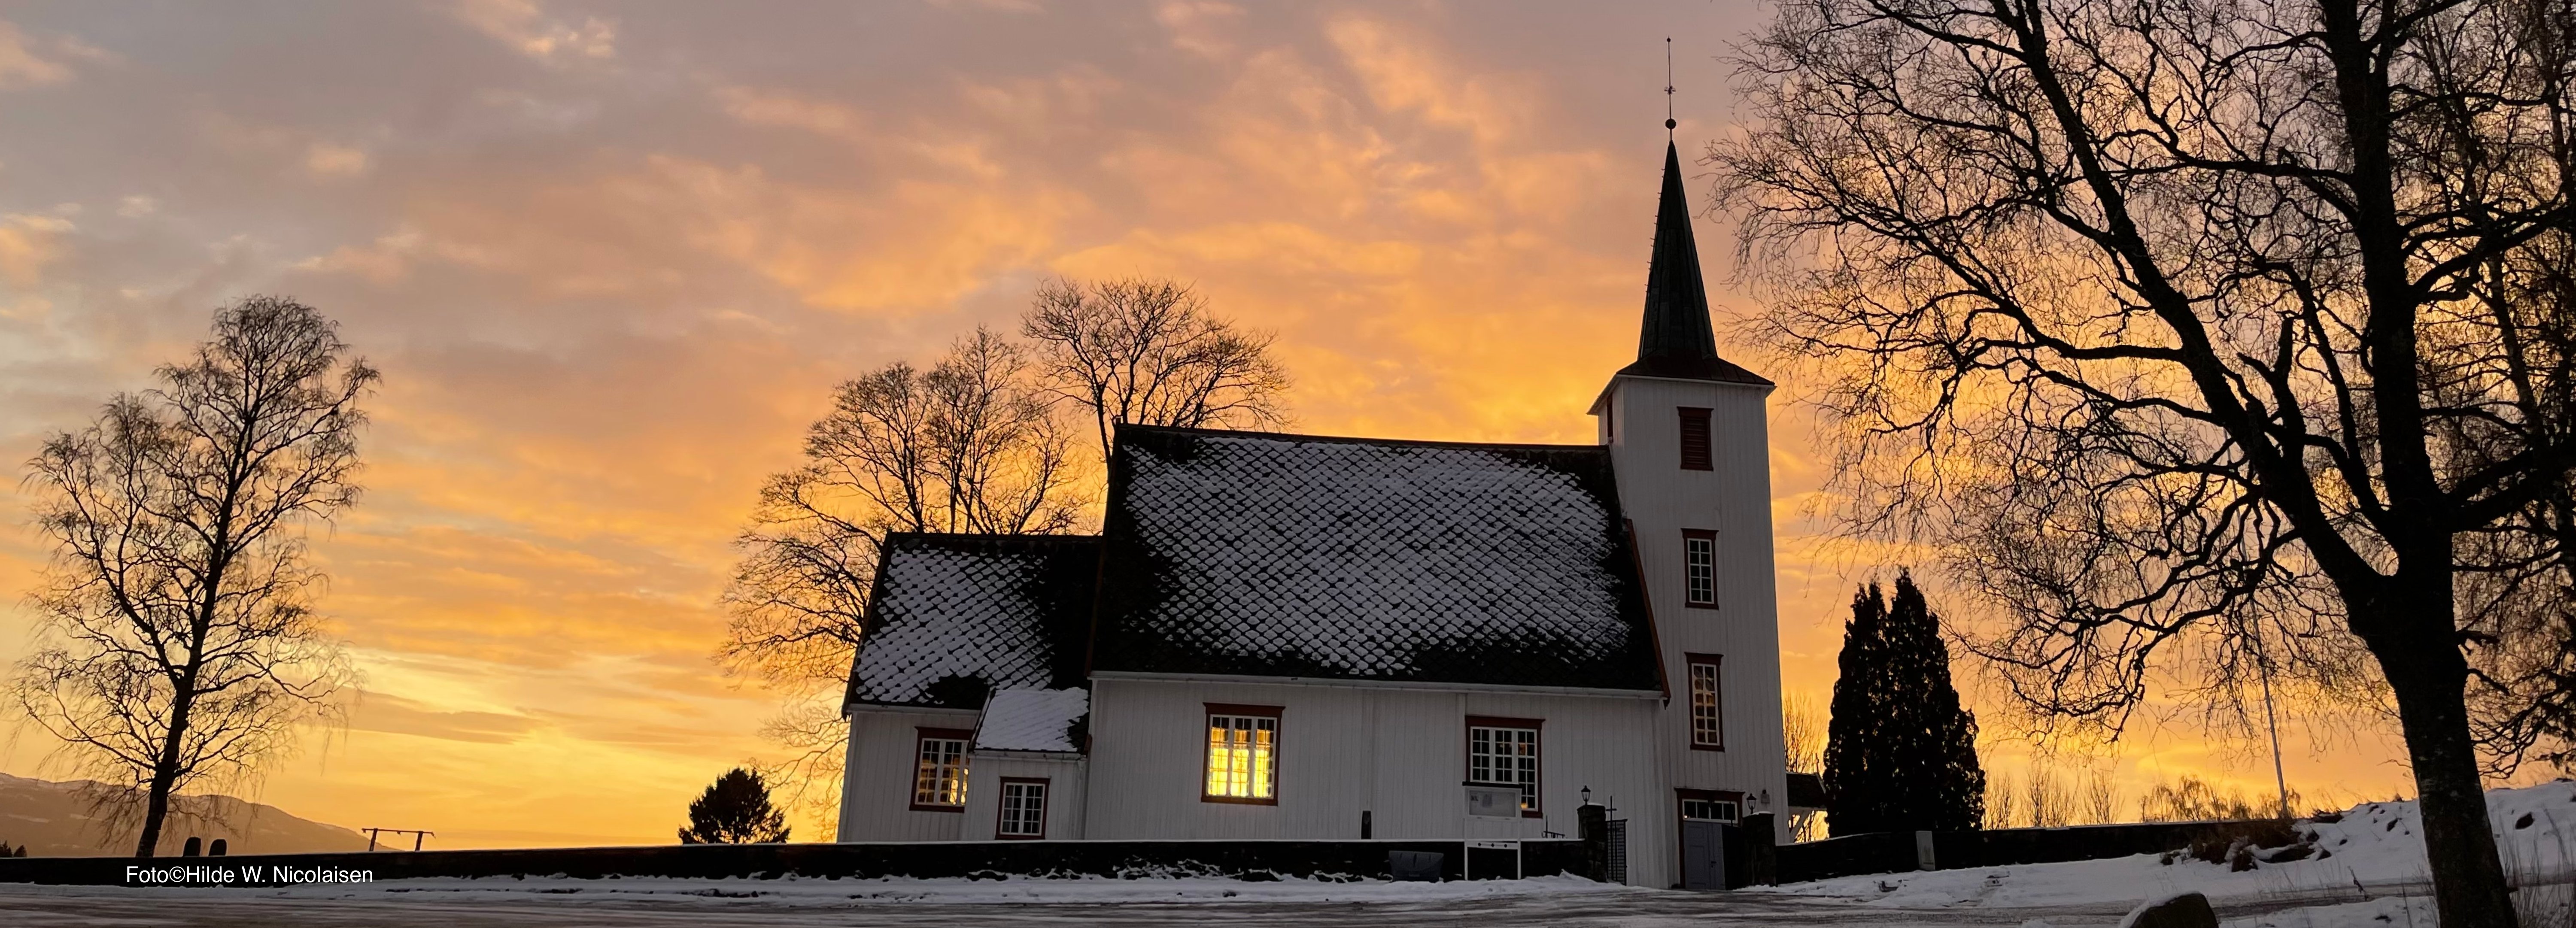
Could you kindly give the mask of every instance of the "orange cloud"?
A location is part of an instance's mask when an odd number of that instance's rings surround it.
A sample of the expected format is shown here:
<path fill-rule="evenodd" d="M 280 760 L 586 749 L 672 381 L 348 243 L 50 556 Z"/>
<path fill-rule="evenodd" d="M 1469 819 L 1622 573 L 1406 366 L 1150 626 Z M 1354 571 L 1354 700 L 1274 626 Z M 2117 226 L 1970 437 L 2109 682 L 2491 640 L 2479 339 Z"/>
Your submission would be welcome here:
<path fill-rule="evenodd" d="M 60 217 L 30 214 L 0 214 L 0 279 L 21 287 L 31 287 L 41 280 L 45 268 L 63 257 L 62 237 L 74 228 L 70 222 Z"/>
<path fill-rule="evenodd" d="M 61 63 L 41 57 L 29 47 L 30 39 L 17 25 L 0 19 L 0 89 L 6 89 L 60 83 L 73 77 L 71 69 Z"/>
<path fill-rule="evenodd" d="M 546 16 L 542 8 L 531 0 L 458 0 L 453 9 L 456 16 L 494 39 L 533 58 L 555 65 L 581 59 L 602 60 L 615 57 L 616 23 L 588 16 L 578 25 Z"/>

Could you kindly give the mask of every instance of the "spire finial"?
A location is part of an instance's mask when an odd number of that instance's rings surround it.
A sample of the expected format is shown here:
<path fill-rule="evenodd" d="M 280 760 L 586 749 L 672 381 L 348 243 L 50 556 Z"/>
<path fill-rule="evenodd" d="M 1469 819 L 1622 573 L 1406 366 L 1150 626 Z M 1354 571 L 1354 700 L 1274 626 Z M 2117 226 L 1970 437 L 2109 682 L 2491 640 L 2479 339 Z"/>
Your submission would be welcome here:
<path fill-rule="evenodd" d="M 1671 37 L 1665 38 L 1667 49 L 1667 86 L 1663 89 L 1667 96 L 1667 118 L 1664 123 L 1668 131 L 1668 136 L 1677 126 L 1677 122 L 1674 117 L 1673 102 L 1673 95 L 1675 91 L 1673 84 L 1672 43 Z"/>

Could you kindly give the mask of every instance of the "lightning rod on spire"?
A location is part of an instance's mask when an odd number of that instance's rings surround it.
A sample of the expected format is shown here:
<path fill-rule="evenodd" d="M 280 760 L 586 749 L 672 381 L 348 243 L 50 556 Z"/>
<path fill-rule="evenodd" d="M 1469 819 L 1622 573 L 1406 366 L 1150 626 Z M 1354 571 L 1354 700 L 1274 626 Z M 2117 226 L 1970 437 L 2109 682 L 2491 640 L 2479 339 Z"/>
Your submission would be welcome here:
<path fill-rule="evenodd" d="M 1668 131 L 1668 137 L 1677 126 L 1677 122 L 1674 118 L 1673 97 L 1675 90 L 1673 83 L 1672 40 L 1668 36 L 1665 40 L 1667 48 L 1667 86 L 1663 89 L 1667 96 L 1667 118 L 1664 123 Z"/>

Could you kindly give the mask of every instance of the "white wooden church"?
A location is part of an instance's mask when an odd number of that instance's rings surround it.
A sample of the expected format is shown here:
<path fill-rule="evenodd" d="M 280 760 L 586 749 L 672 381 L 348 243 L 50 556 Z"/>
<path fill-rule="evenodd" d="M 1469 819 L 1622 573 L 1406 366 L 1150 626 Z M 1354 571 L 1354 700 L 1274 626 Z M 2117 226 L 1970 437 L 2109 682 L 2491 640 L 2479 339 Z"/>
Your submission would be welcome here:
<path fill-rule="evenodd" d="M 1115 432 L 1103 533 L 1097 536 L 896 534 L 886 541 L 845 704 L 850 730 L 840 841 L 1337 838 L 1504 839 L 1573 834 L 1584 791 L 1627 820 L 1628 883 L 1682 884 L 1684 822 L 1790 810 L 1783 757 L 1765 406 L 1772 383 L 1717 356 L 1676 150 L 1668 145 L 1637 361 L 1614 373 L 1591 405 L 1599 441 L 1586 445 L 1483 444 L 1126 426 Z"/>

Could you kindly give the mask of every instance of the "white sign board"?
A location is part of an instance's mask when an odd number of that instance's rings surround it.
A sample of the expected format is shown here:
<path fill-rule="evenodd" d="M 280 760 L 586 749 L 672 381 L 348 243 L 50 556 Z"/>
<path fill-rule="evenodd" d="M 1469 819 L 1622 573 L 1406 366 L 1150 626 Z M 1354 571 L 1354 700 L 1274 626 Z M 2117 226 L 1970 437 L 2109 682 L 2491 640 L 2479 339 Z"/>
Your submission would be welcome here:
<path fill-rule="evenodd" d="M 1520 791 L 1514 787 L 1467 786 L 1466 791 L 1467 815 L 1482 817 L 1519 818 Z"/>

